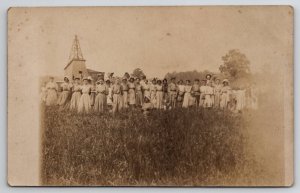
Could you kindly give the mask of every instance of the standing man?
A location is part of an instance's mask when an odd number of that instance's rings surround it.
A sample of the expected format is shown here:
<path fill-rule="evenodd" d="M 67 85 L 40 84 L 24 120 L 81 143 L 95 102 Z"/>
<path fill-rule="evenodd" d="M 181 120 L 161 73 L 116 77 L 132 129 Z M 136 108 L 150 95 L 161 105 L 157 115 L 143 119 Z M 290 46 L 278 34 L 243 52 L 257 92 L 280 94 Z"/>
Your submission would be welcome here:
<path fill-rule="evenodd" d="M 170 108 L 175 108 L 176 104 L 177 90 L 176 79 L 175 77 L 171 77 L 171 82 L 168 86 L 169 99 L 170 103 Z"/>

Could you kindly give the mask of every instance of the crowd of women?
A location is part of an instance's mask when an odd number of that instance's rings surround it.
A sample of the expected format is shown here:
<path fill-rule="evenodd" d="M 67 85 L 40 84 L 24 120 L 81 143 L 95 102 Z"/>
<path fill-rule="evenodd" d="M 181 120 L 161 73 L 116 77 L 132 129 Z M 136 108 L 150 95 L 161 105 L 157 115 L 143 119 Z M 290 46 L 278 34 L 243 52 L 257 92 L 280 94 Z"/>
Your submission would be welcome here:
<path fill-rule="evenodd" d="M 99 112 L 110 111 L 114 113 L 126 108 L 141 108 L 145 113 L 152 109 L 164 109 L 164 110 L 181 107 L 184 108 L 194 107 L 227 109 L 238 112 L 247 107 L 252 108 L 257 108 L 257 94 L 253 91 L 248 94 L 247 89 L 232 90 L 227 79 L 221 80 L 217 78 L 212 79 L 212 75 L 208 74 L 204 80 L 195 79 L 192 83 L 191 80 L 179 80 L 178 82 L 174 76 L 169 81 L 165 79 L 162 80 L 155 78 L 150 81 L 144 76 L 141 78 L 130 77 L 116 78 L 111 78 L 104 80 L 104 77 L 100 77 L 95 82 L 91 77 L 75 78 L 72 82 L 68 77 L 64 77 L 64 82 L 58 85 L 51 76 L 49 82 L 45 83 L 42 88 L 41 99 L 46 106 L 59 106 L 60 109 L 68 109 L 80 113 Z"/>

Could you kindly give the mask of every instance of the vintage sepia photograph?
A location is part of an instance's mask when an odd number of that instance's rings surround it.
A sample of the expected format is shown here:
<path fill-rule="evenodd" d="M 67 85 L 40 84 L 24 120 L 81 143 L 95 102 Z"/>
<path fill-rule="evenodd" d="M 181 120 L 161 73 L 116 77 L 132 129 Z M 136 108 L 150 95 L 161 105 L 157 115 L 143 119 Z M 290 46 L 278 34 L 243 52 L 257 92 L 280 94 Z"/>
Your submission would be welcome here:
<path fill-rule="evenodd" d="M 289 6 L 179 6 L 175 7 L 68 7 L 46 8 L 11 8 L 8 12 L 8 179 L 10 185 L 69 186 L 290 186 L 293 182 L 293 8 Z"/>

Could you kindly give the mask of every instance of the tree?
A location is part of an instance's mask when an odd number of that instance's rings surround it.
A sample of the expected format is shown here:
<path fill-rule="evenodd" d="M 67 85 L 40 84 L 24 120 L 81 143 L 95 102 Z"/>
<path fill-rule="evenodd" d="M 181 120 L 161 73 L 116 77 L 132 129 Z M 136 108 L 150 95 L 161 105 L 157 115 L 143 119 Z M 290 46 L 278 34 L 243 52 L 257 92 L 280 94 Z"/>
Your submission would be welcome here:
<path fill-rule="evenodd" d="M 132 76 L 140 78 L 140 79 L 144 76 L 145 76 L 144 72 L 139 68 L 137 68 L 133 70 Z"/>
<path fill-rule="evenodd" d="M 219 69 L 221 73 L 233 80 L 235 80 L 242 77 L 248 76 L 250 73 L 250 63 L 245 54 L 241 53 L 239 50 L 233 49 L 234 50 L 230 50 L 226 55 L 222 57 L 223 63 L 223 65 L 220 65 Z"/>

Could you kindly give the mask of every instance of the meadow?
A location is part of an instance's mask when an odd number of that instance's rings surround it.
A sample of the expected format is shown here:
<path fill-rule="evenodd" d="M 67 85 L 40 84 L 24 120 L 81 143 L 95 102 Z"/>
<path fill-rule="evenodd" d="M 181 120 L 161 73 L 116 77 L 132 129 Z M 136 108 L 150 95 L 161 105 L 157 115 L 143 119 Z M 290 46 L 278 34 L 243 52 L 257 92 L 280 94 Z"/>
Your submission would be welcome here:
<path fill-rule="evenodd" d="M 266 171 L 266 167 L 259 161 L 252 148 L 251 129 L 250 119 L 254 113 L 250 111 L 235 114 L 230 112 L 213 109 L 192 108 L 188 109 L 179 108 L 166 111 L 160 110 L 152 110 L 148 116 L 144 116 L 139 109 L 120 112 L 114 116 L 110 113 L 82 115 L 67 111 L 61 111 L 56 107 L 42 107 L 42 132 L 41 177 L 43 185 L 74 185 L 83 186 L 90 185 L 119 186 L 166 186 L 235 185 L 244 185 L 259 184 L 258 181 L 270 178 Z"/>

